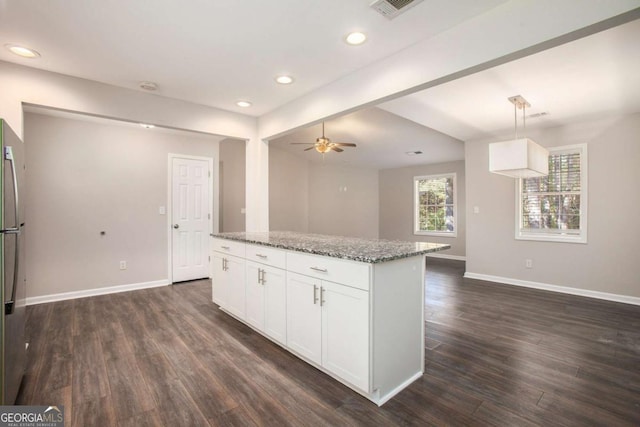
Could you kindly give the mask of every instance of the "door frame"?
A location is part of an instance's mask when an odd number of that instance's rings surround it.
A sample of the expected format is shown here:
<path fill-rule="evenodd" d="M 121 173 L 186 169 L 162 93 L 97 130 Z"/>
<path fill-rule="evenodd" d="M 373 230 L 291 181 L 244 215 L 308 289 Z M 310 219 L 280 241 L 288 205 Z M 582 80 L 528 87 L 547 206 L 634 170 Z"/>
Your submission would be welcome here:
<path fill-rule="evenodd" d="M 219 221 L 219 203 L 217 203 L 219 198 L 219 190 L 218 169 L 213 157 L 198 156 L 173 153 L 168 153 L 168 170 L 167 205 L 166 209 L 167 223 L 168 257 L 167 276 L 171 285 L 173 282 L 173 259 L 172 255 L 173 245 L 173 234 L 172 229 L 173 221 L 172 217 L 173 213 L 173 159 L 180 158 L 194 160 L 202 160 L 208 162 L 209 171 L 211 171 L 208 181 L 209 210 L 211 213 L 211 219 L 209 222 L 209 233 L 218 233 Z M 211 270 L 209 267 L 209 278 L 211 278 Z"/>

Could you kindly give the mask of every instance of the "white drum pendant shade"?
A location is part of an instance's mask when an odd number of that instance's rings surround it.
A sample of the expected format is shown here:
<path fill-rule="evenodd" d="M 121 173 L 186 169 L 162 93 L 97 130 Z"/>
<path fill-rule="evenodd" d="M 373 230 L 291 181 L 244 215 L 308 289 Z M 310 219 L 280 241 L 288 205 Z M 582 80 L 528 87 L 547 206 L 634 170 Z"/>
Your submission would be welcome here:
<path fill-rule="evenodd" d="M 539 145 L 532 140 L 527 138 L 492 143 L 489 146 L 489 166 L 490 172 L 516 178 L 528 178 L 548 175 L 548 158 L 549 154 L 547 149 Z"/>

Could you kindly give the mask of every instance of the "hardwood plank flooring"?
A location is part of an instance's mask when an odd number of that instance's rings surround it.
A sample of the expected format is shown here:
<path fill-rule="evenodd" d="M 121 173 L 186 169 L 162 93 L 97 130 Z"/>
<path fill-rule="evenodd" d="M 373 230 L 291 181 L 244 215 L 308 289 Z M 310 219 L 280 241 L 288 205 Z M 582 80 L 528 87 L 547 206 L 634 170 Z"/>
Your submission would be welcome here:
<path fill-rule="evenodd" d="M 28 368 L 18 400 L 18 404 L 64 404 L 68 426 L 384 426 L 411 425 L 582 426 L 587 425 L 640 426 L 640 307 L 462 278 L 464 262 L 429 259 L 427 266 L 425 312 L 425 375 L 380 408 L 220 311 L 210 300 L 211 284 L 207 280 L 151 289 L 27 307 Z"/>

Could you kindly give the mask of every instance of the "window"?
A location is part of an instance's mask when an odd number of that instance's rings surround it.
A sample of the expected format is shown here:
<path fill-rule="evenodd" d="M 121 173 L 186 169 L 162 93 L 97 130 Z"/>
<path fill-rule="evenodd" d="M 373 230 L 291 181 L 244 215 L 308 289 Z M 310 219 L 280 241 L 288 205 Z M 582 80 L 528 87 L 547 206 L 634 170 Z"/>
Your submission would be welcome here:
<path fill-rule="evenodd" d="M 438 235 L 442 236 L 455 237 L 457 232 L 456 179 L 456 174 L 444 174 L 442 175 L 435 175 L 414 177 L 414 234 L 425 235 Z"/>
<path fill-rule="evenodd" d="M 544 177 L 520 179 L 517 188 L 517 208 L 516 239 L 549 241 L 587 243 L 587 149 L 586 144 L 549 148 L 549 175 Z"/>

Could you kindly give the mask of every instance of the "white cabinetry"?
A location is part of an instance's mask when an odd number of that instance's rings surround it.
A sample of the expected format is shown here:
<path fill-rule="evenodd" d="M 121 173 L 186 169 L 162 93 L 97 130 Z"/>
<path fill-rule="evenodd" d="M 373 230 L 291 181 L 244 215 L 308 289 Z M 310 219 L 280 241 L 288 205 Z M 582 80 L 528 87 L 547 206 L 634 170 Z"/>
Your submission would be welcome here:
<path fill-rule="evenodd" d="M 321 280 L 289 272 L 287 276 L 287 346 L 293 351 L 305 358 L 321 365 L 322 358 L 321 307 L 319 303 L 319 294 L 321 286 Z"/>
<path fill-rule="evenodd" d="M 322 314 L 322 366 L 334 374 L 364 391 L 369 393 L 369 292 L 329 282 L 323 282 L 321 290 Z"/>
<path fill-rule="evenodd" d="M 285 270 L 279 266 L 284 267 L 285 253 L 281 251 L 251 245 L 247 245 L 246 286 L 246 319 L 247 323 L 281 344 L 286 345 L 286 280 Z"/>
<path fill-rule="evenodd" d="M 422 375 L 424 366 L 424 256 L 414 256 L 376 263 L 357 262 L 333 257 L 322 256 L 223 239 L 213 239 L 213 300 L 223 309 L 253 328 L 379 405 L 381 405 Z"/>
<path fill-rule="evenodd" d="M 294 273 L 288 273 L 287 282 L 287 325 L 288 329 L 287 346 L 301 356 L 321 366 L 364 392 L 369 393 L 369 293 L 359 289 Z"/>
<path fill-rule="evenodd" d="M 218 239 L 214 239 L 213 243 L 212 290 L 212 299 L 223 308 L 235 316 L 244 320 L 246 309 L 245 304 L 246 300 L 245 281 L 245 245 L 241 243 Z"/>

